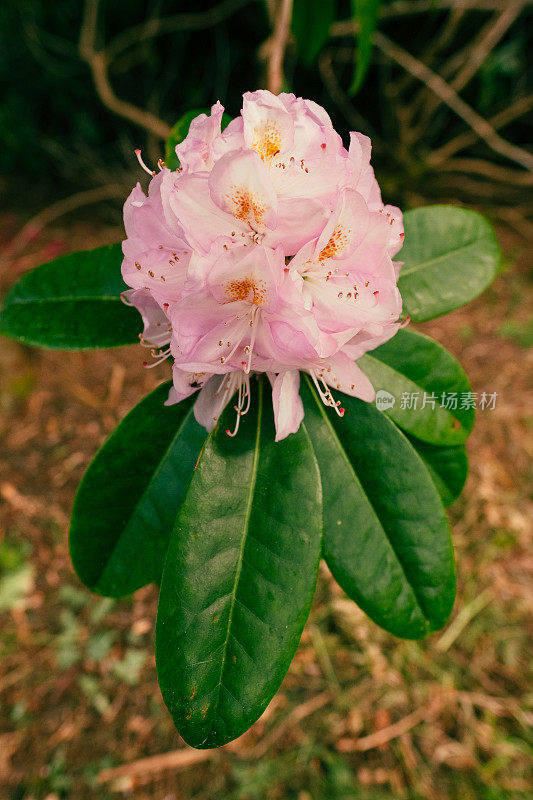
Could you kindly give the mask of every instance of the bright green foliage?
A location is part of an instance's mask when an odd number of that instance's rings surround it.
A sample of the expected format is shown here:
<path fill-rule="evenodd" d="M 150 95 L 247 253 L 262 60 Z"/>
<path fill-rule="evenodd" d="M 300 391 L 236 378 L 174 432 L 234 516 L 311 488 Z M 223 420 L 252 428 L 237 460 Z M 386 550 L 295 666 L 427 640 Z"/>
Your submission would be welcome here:
<path fill-rule="evenodd" d="M 198 425 L 193 416 L 191 399 L 171 406 L 164 406 L 171 383 L 167 381 L 146 397 L 126 416 L 104 444 L 90 465 L 78 489 L 73 510 L 70 533 L 70 551 L 73 564 L 82 582 L 94 591 L 107 596 L 116 597 L 128 594 L 149 583 L 160 580 L 168 540 L 206 434 L 205 429 Z"/>
<path fill-rule="evenodd" d="M 359 89 L 363 82 L 370 63 L 373 35 L 377 25 L 380 4 L 380 0 L 351 0 L 352 13 L 352 17 L 358 28 L 356 36 L 356 59 L 354 76 L 348 93 L 353 96 Z"/>
<path fill-rule="evenodd" d="M 371 618 L 388 631 L 405 638 L 418 638 L 443 627 L 451 612 L 455 596 L 455 569 L 448 522 L 439 496 L 425 464 L 405 437 L 388 418 L 372 405 L 350 397 L 343 397 L 345 412 L 343 419 L 325 408 L 307 378 L 303 390 L 307 426 L 319 464 L 323 486 L 324 556 L 333 575 L 344 590 Z"/>
<path fill-rule="evenodd" d="M 404 262 L 399 277 L 398 286 L 402 296 L 404 313 L 410 315 L 413 321 L 425 321 L 442 315 L 464 305 L 479 295 L 492 281 L 498 272 L 501 256 L 498 241 L 490 223 L 481 215 L 474 211 L 453 206 L 435 205 L 409 211 L 404 215 L 405 243 L 397 258 Z"/>
<path fill-rule="evenodd" d="M 359 359 L 358 363 L 371 380 L 376 390 L 384 389 L 395 397 L 395 405 L 385 412 L 402 428 L 422 440 L 437 445 L 455 445 L 464 443 L 473 428 L 475 413 L 468 398 L 471 388 L 467 377 L 457 360 L 442 346 L 430 338 L 418 332 L 402 329 L 388 342 Z M 415 408 L 402 407 L 401 397 L 403 392 L 418 395 Z M 445 406 L 453 392 L 456 396 L 450 403 L 458 408 L 447 409 Z"/>
<path fill-rule="evenodd" d="M 164 699 L 183 738 L 194 747 L 220 746 L 240 735 L 261 715 L 282 681 L 296 649 L 309 612 L 317 576 L 322 534 L 320 475 L 306 429 L 275 444 L 272 410 L 262 399 L 263 386 L 253 391 L 251 410 L 243 419 L 237 437 L 229 438 L 224 429 L 233 422 L 234 410 L 227 409 L 203 450 L 170 541 L 161 588 L 156 631 L 156 650 L 159 681 Z"/>
<path fill-rule="evenodd" d="M 0 332 L 23 343 L 51 349 L 78 350 L 118 346 L 138 342 L 140 320 L 138 312 L 121 301 L 120 293 L 128 288 L 122 280 L 120 269 L 122 255 L 120 243 L 67 255 L 51 261 L 28 272 L 8 291 L 0 315 Z"/>
<path fill-rule="evenodd" d="M 335 18 L 335 0 L 294 0 L 292 19 L 292 29 L 296 42 L 299 58 L 307 66 L 311 65 L 328 39 L 329 29 Z"/>

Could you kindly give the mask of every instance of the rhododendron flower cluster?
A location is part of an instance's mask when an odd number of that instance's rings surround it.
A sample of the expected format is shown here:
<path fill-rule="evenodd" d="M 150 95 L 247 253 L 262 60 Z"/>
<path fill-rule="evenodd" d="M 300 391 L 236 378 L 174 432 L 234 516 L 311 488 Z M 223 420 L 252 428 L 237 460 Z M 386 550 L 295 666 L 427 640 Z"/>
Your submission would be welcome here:
<path fill-rule="evenodd" d="M 141 342 L 151 348 L 156 362 L 173 357 L 173 385 L 167 403 L 177 402 L 199 390 L 194 410 L 197 421 L 211 430 L 230 399 L 237 394 L 235 434 L 241 417 L 250 407 L 250 376 L 265 371 L 271 383 L 277 441 L 298 430 L 304 413 L 299 393 L 300 370 L 310 375 L 323 402 L 344 414 L 337 391 L 372 402 L 375 390 L 355 360 L 393 336 L 400 324 L 401 298 L 396 284 L 400 265 L 392 260 L 403 244 L 402 212 L 384 204 L 370 163 L 371 141 L 361 133 L 352 133 L 347 151 L 323 108 L 309 100 L 262 90 L 244 94 L 242 113 L 221 132 L 223 108 L 219 102 L 192 121 L 187 137 L 175 148 L 181 166 L 172 172 L 160 161 L 158 173 L 152 172 L 147 197 L 138 184 L 126 200 L 123 277 L 131 289 L 124 293 L 125 300 L 138 308 L 145 322 Z"/>

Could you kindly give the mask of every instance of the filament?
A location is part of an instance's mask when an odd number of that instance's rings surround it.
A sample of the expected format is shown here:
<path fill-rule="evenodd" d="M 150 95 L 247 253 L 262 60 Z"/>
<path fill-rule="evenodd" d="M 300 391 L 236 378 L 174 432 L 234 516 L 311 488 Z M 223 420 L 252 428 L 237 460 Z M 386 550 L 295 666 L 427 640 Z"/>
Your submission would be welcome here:
<path fill-rule="evenodd" d="M 149 169 L 144 162 L 141 155 L 141 150 L 136 148 L 135 153 L 135 154 L 142 169 L 153 178 L 156 174 L 157 173 L 154 171 Z"/>

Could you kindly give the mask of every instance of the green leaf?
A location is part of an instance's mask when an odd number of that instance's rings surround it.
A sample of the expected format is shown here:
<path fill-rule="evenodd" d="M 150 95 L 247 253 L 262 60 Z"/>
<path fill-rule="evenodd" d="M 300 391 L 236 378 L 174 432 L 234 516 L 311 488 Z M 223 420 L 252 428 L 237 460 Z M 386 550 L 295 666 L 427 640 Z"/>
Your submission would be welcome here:
<path fill-rule="evenodd" d="M 223 430 L 233 425 L 234 413 L 230 404 L 202 452 L 170 541 L 162 581 L 156 629 L 156 649 L 158 677 L 163 697 L 181 735 L 191 746 L 208 748 L 222 745 L 242 734 L 261 715 L 282 681 L 296 649 L 309 612 L 316 581 L 321 545 L 321 488 L 317 463 L 305 428 L 276 444 L 271 407 L 263 410 L 261 382 L 257 390 L 253 388 L 250 412 L 242 419 L 237 437 L 231 439 Z"/>
<path fill-rule="evenodd" d="M 194 396 L 178 404 L 164 406 L 171 383 L 166 381 L 134 407 L 111 434 L 91 463 L 80 485 L 75 499 L 70 530 L 70 552 L 74 567 L 82 582 L 92 590 L 110 597 L 124 596 L 151 582 L 160 580 L 168 540 L 199 453 L 207 435 L 205 429 L 198 425 L 193 416 Z"/>
<path fill-rule="evenodd" d="M 329 29 L 335 18 L 335 0 L 294 0 L 292 19 L 292 29 L 297 45 L 298 54 L 302 62 L 307 66 L 311 65 L 329 37 Z"/>
<path fill-rule="evenodd" d="M 394 405 L 381 409 L 402 428 L 422 440 L 436 445 L 456 445 L 464 443 L 472 430 L 476 411 L 471 406 L 471 387 L 467 377 L 457 360 L 442 346 L 427 336 L 412 330 L 400 329 L 391 340 L 360 358 L 357 363 L 369 377 L 376 391 L 384 390 L 394 397 Z M 416 408 L 408 408 L 416 401 Z M 376 405 L 380 408 L 378 395 Z M 409 397 L 402 398 L 405 392 Z"/>
<path fill-rule="evenodd" d="M 498 272 L 501 256 L 499 245 L 492 226 L 484 217 L 472 210 L 452 206 L 434 205 L 409 211 L 404 215 L 405 235 L 404 245 L 397 258 L 404 262 L 400 274 L 398 284 L 403 300 L 403 310 L 415 321 L 425 321 L 442 315 L 464 305 L 477 296 L 489 285 Z"/>
<path fill-rule="evenodd" d="M 117 346 L 136 343 L 142 325 L 138 312 L 121 301 L 120 293 L 128 288 L 121 278 L 122 251 L 120 243 L 63 256 L 38 267 L 25 274 L 7 293 L 0 315 L 0 332 L 23 343 L 51 349 L 78 350 Z"/>
<path fill-rule="evenodd" d="M 302 388 L 305 411 L 305 422 L 315 450 L 322 477 L 324 528 L 323 553 L 332 574 L 346 593 L 378 624 L 395 635 L 407 638 L 419 638 L 442 627 L 451 613 L 455 595 L 455 567 L 448 523 L 440 498 L 424 463 L 395 424 L 372 405 L 343 395 L 345 413 L 342 419 L 324 407 L 307 377 Z"/>
<path fill-rule="evenodd" d="M 211 109 L 204 106 L 204 108 L 194 109 L 187 112 L 176 122 L 171 131 L 165 145 L 165 166 L 172 170 L 177 170 L 180 164 L 175 151 L 176 145 L 182 142 L 187 137 L 192 120 L 201 114 L 210 115 Z M 227 113 L 223 113 L 221 124 L 221 128 L 223 131 L 232 119 Z"/>
<path fill-rule="evenodd" d="M 352 97 L 358 91 L 364 80 L 370 61 L 372 49 L 373 35 L 377 25 L 380 5 L 380 0 L 351 0 L 352 17 L 358 28 L 356 41 L 357 47 L 354 77 L 348 92 Z"/>
<path fill-rule="evenodd" d="M 409 436 L 409 440 L 424 461 L 444 504 L 448 506 L 458 498 L 464 487 L 468 473 L 468 457 L 464 446 L 445 447 L 432 445 Z"/>

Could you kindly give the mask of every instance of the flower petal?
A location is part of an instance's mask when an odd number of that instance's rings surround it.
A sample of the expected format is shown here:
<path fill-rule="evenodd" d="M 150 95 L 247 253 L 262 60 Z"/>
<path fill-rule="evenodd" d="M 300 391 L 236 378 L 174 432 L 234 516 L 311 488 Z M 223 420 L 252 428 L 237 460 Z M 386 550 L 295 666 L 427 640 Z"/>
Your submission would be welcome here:
<path fill-rule="evenodd" d="M 276 433 L 275 442 L 285 439 L 289 434 L 297 432 L 304 416 L 303 404 L 299 394 L 300 375 L 297 370 L 288 370 L 277 375 L 273 383 L 272 396 Z"/>
<path fill-rule="evenodd" d="M 328 369 L 324 370 L 322 376 L 326 382 L 333 388 L 358 398 L 367 402 L 373 402 L 375 395 L 375 391 L 369 379 L 365 374 L 344 352 L 341 351 L 328 361 Z"/>
<path fill-rule="evenodd" d="M 243 99 L 243 108 L 242 113 L 244 138 L 246 147 L 253 149 L 266 164 L 274 158 L 290 151 L 292 147 L 294 138 L 294 125 L 290 114 L 286 111 L 283 103 L 277 96 L 266 90 L 257 90 L 259 91 L 245 93 Z"/>
<path fill-rule="evenodd" d="M 213 141 L 221 132 L 221 122 L 224 108 L 219 101 L 212 106 L 210 117 L 203 113 L 194 118 L 190 124 L 187 137 L 175 147 L 175 151 L 180 163 L 180 167 L 186 172 L 208 170 L 212 168 L 213 164 L 211 149 Z"/>
<path fill-rule="evenodd" d="M 194 414 L 198 423 L 210 431 L 214 428 L 222 412 L 237 388 L 235 382 L 228 382 L 226 375 L 214 375 L 207 382 L 201 390 L 194 406 Z"/>
<path fill-rule="evenodd" d="M 239 151 L 235 153 L 229 153 L 218 160 L 210 174 L 209 183 L 211 198 L 218 208 L 230 215 L 233 221 L 248 231 L 253 230 L 262 230 L 266 227 L 275 227 L 276 221 L 277 199 L 266 169 L 258 155 L 252 151 Z"/>

